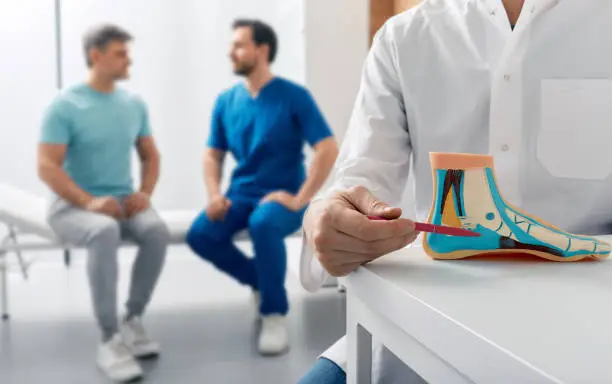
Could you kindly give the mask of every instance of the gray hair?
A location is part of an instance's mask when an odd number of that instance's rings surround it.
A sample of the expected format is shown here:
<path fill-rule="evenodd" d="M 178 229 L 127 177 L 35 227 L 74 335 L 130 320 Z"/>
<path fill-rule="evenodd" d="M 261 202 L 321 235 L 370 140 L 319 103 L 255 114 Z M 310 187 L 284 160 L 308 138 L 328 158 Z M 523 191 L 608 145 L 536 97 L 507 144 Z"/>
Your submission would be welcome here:
<path fill-rule="evenodd" d="M 124 29 L 118 26 L 110 24 L 103 24 L 92 27 L 85 35 L 83 41 L 83 47 L 87 66 L 91 67 L 92 63 L 89 57 L 89 53 L 91 49 L 97 49 L 104 50 L 108 44 L 114 41 L 123 42 L 128 42 L 133 39 L 132 35 Z"/>

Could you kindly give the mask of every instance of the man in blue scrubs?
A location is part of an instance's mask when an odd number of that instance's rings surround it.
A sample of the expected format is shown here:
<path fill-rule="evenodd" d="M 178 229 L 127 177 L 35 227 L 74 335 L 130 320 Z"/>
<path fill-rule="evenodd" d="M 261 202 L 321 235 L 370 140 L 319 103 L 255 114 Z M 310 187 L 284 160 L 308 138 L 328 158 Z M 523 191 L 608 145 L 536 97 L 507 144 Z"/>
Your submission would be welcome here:
<path fill-rule="evenodd" d="M 204 157 L 205 179 L 209 200 L 208 208 L 193 222 L 187 238 L 188 244 L 196 253 L 253 290 L 262 321 L 258 344 L 259 351 L 265 355 L 278 354 L 287 349 L 288 343 L 285 319 L 289 306 L 284 284 L 286 269 L 286 253 L 284 238 L 300 228 L 306 205 L 323 184 L 329 174 L 338 153 L 337 145 L 329 127 L 309 92 L 301 86 L 273 75 L 269 69 L 277 54 L 277 38 L 271 27 L 257 20 L 238 20 L 233 24 L 234 34 L 230 57 L 233 63 L 234 72 L 246 79 L 220 95 L 215 103 L 208 146 Z M 225 194 L 221 193 L 220 184 L 224 155 L 230 151 L 238 163 L 233 173 L 229 189 Z M 254 247 L 254 258 L 248 258 L 234 245 L 232 238 L 237 232 L 248 228 Z M 307 175 L 305 171 L 303 149 L 305 141 L 314 149 L 314 157 Z"/>

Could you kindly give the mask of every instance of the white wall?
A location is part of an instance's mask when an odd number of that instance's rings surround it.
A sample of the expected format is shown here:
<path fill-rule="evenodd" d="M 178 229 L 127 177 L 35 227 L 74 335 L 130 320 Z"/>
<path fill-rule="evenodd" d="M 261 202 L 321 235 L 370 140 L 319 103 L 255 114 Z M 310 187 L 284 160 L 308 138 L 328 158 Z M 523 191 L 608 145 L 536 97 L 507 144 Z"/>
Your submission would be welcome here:
<path fill-rule="evenodd" d="M 135 37 L 132 50 L 134 62 L 131 79 L 123 85 L 141 94 L 149 106 L 152 127 L 163 157 L 161 179 L 154 199 L 157 207 L 163 209 L 198 209 L 204 206 L 206 197 L 202 176 L 201 157 L 208 134 L 211 109 L 217 94 L 238 80 L 233 76 L 227 55 L 230 43 L 232 21 L 238 17 L 259 17 L 270 23 L 278 31 L 280 42 L 279 57 L 274 69 L 277 73 L 303 83 L 303 55 L 301 27 L 301 0 L 225 0 L 207 1 L 185 0 L 176 1 L 158 0 L 62 0 L 63 78 L 66 85 L 81 81 L 86 74 L 81 44 L 82 36 L 88 27 L 99 22 L 113 22 L 129 30 Z M 226 180 L 234 163 L 230 160 L 227 165 Z"/>
<path fill-rule="evenodd" d="M 209 122 L 212 105 L 218 93 L 240 80 L 232 74 L 228 55 L 232 31 L 231 24 L 235 18 L 259 18 L 268 23 L 276 30 L 279 40 L 279 52 L 275 63 L 272 68 L 275 73 L 300 83 L 304 82 L 304 56 L 302 29 L 302 0 L 219 0 L 217 1 L 191 1 L 185 8 L 183 14 L 182 38 L 179 44 L 183 46 L 185 73 L 197 75 L 184 79 L 191 84 L 182 88 L 188 90 L 187 98 L 192 101 L 181 105 L 188 119 L 186 123 L 192 125 L 191 137 L 199 138 L 190 149 L 189 161 L 193 164 L 191 171 L 196 172 L 196 176 L 182 182 L 187 187 L 197 182 L 202 205 L 206 196 L 202 183 L 201 156 L 209 130 Z M 236 163 L 228 156 L 225 167 L 223 187 L 228 187 L 230 174 Z M 181 161 L 180 155 L 176 160 Z"/>
<path fill-rule="evenodd" d="M 207 202 L 202 179 L 201 155 L 208 135 L 211 107 L 217 94 L 238 80 L 232 73 L 227 56 L 231 34 L 231 22 L 238 17 L 258 17 L 268 22 L 277 30 L 280 41 L 279 55 L 273 70 L 278 74 L 304 84 L 311 90 L 338 138 L 342 139 L 346 130 L 359 84 L 362 65 L 368 49 L 368 0 L 175 0 L 61 0 L 62 75 L 64 87 L 80 81 L 87 77 L 82 48 L 82 37 L 87 28 L 99 22 L 113 22 L 125 27 L 136 37 L 131 51 L 134 61 L 131 79 L 122 85 L 143 96 L 149 107 L 151 123 L 163 156 L 161 180 L 154 200 L 158 208 L 199 209 Z M 55 25 L 53 0 L 21 0 L 17 2 L 0 1 L 0 42 L 12 52 L 0 61 L 0 123 L 0 179 L 43 194 L 46 190 L 37 179 L 35 171 L 35 151 L 42 112 L 55 93 Z M 227 165 L 225 185 L 234 162 L 230 160 Z M 9 139 L 8 134 L 17 134 Z"/>
<path fill-rule="evenodd" d="M 10 183 L 25 189 L 42 193 L 46 190 L 37 177 L 36 168 L 36 144 L 38 139 L 41 119 L 45 107 L 56 91 L 56 72 L 54 6 L 54 0 L 21 0 L 17 1 L 0 1 L 0 45 L 3 53 L 0 60 L 0 182 Z"/>
<path fill-rule="evenodd" d="M 170 2 L 162 0 L 101 1 L 91 0 L 61 0 L 62 51 L 62 65 L 63 83 L 65 87 L 84 80 L 87 74 L 82 46 L 82 36 L 90 26 L 102 22 L 115 23 L 127 29 L 135 38 L 132 48 L 133 65 L 131 79 L 121 85 L 143 96 L 149 108 L 151 124 L 164 156 L 162 180 L 156 199 L 164 203 L 169 200 L 176 187 L 174 173 L 169 173 L 168 158 L 174 158 L 167 147 L 174 148 L 185 134 L 184 129 L 180 124 L 182 78 L 178 74 L 182 73 L 180 61 L 181 49 L 177 44 L 178 36 L 177 26 L 180 19 L 179 9 Z M 178 192 L 175 201 L 184 202 L 194 199 L 190 194 L 193 189 Z M 138 167 L 133 170 L 138 175 Z"/>
<path fill-rule="evenodd" d="M 341 142 L 347 130 L 355 99 L 359 88 L 363 65 L 369 50 L 370 29 L 369 18 L 369 8 L 371 0 L 304 0 L 305 34 L 306 68 L 306 84 L 312 92 Z M 414 181 L 411 175 L 408 181 L 402 204 L 405 217 L 415 217 L 414 201 Z M 333 174 L 323 188 L 327 188 L 333 180 Z"/>
<path fill-rule="evenodd" d="M 359 87 L 363 64 L 369 49 L 369 0 L 304 0 L 304 23 L 306 62 L 306 84 L 314 95 L 337 136 L 342 139 L 346 131 Z"/>
<path fill-rule="evenodd" d="M 363 64 L 369 48 L 369 0 L 304 0 L 304 16 L 306 85 L 313 94 L 336 136 L 341 143 L 347 129 L 359 86 Z M 333 173 L 323 188 L 327 188 L 333 180 Z"/>

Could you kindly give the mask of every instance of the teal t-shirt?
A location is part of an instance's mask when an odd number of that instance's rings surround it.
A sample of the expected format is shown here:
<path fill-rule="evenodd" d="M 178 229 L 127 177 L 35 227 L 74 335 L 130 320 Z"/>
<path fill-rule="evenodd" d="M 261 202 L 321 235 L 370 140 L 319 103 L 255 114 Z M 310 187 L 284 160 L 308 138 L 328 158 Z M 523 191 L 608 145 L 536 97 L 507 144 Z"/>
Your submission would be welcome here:
<path fill-rule="evenodd" d="M 146 106 L 140 98 L 122 89 L 116 89 L 111 93 L 102 93 L 95 90 L 85 83 L 64 90 L 56 97 L 46 111 L 42 126 L 41 139 L 43 143 L 67 145 L 67 150 L 64 165 L 64 169 L 74 182 L 85 191 L 95 196 L 123 196 L 133 192 L 132 163 L 132 153 L 139 137 L 151 135 Z"/>

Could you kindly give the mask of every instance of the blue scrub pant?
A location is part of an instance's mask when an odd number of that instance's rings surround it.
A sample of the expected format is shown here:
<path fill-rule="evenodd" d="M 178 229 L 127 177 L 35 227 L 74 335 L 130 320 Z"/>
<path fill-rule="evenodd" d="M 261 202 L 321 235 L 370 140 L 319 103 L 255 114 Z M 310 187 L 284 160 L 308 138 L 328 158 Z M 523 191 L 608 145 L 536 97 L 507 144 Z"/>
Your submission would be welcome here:
<path fill-rule="evenodd" d="M 288 300 L 284 284 L 285 280 L 287 260 L 284 238 L 298 230 L 301 225 L 305 209 L 295 213 L 277 202 L 269 202 L 261 204 L 257 201 L 234 199 L 230 198 L 232 205 L 223 221 L 209 221 L 205 211 L 200 214 L 192 224 L 187 236 L 187 242 L 193 251 L 241 283 L 259 291 L 261 298 L 260 314 L 264 315 L 275 314 L 287 314 L 289 307 Z M 246 228 L 249 230 L 255 254 L 253 258 L 249 258 L 236 247 L 232 240 L 233 235 Z"/>
<path fill-rule="evenodd" d="M 325 358 L 318 358 L 315 364 L 305 376 L 301 378 L 298 384 L 346 384 L 347 381 L 345 372 L 337 365 L 332 361 Z"/>

